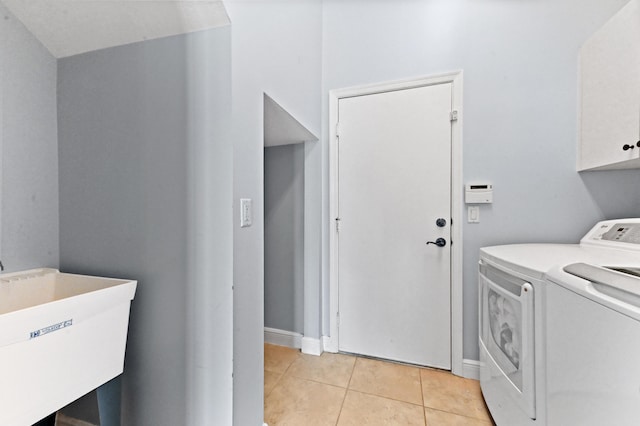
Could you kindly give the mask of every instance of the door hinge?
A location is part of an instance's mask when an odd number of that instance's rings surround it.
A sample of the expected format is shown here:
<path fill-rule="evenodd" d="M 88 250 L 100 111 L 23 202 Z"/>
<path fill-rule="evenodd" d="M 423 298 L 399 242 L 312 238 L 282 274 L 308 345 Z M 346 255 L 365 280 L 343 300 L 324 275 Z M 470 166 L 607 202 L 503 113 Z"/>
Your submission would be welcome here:
<path fill-rule="evenodd" d="M 339 232 L 340 228 L 340 223 L 341 219 L 338 217 L 336 218 L 335 219 L 336 232 Z"/>
<path fill-rule="evenodd" d="M 454 110 L 450 112 L 450 121 L 453 122 L 458 120 L 458 111 L 456 110 Z"/>
<path fill-rule="evenodd" d="M 340 315 L 339 311 L 336 315 L 336 321 L 338 328 L 340 325 Z"/>
<path fill-rule="evenodd" d="M 340 136 L 340 126 L 339 122 L 337 123 L 336 124 L 335 132 L 336 138 L 338 138 L 339 140 Z"/>

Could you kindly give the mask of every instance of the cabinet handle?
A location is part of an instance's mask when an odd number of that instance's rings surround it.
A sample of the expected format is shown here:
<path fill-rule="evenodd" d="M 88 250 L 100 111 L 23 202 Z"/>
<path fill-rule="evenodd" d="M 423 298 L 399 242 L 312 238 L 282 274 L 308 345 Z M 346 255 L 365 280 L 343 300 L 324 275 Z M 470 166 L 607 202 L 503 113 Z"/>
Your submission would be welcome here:
<path fill-rule="evenodd" d="M 624 144 L 623 146 L 623 150 L 626 151 L 630 149 L 634 149 L 635 147 L 634 145 Z"/>

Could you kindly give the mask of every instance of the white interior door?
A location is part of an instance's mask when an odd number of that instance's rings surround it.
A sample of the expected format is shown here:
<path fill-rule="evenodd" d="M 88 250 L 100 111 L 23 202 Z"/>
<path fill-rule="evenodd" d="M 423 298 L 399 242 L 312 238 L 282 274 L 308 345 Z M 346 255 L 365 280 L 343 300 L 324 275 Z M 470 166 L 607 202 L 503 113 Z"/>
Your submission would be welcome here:
<path fill-rule="evenodd" d="M 339 350 L 343 351 L 447 369 L 451 369 L 451 267 L 450 263 L 451 173 L 451 137 L 452 83 L 448 83 L 340 99 L 338 106 L 339 133 L 338 154 L 338 270 Z M 447 243 L 444 247 L 426 243 L 442 237 Z M 447 222 L 441 227 L 435 224 L 439 217 Z"/>

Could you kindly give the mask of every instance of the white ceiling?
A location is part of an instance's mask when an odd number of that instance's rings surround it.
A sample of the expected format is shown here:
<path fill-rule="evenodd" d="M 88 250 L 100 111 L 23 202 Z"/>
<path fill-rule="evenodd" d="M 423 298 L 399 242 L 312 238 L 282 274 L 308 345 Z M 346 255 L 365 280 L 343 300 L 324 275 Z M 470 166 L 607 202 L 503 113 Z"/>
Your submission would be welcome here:
<path fill-rule="evenodd" d="M 222 1 L 187 0 L 2 0 L 2 2 L 57 59 L 104 48 L 228 25 L 230 21 Z"/>
<path fill-rule="evenodd" d="M 301 124 L 288 112 L 270 97 L 264 93 L 264 147 L 292 144 L 306 142 L 314 142 L 319 139 Z"/>

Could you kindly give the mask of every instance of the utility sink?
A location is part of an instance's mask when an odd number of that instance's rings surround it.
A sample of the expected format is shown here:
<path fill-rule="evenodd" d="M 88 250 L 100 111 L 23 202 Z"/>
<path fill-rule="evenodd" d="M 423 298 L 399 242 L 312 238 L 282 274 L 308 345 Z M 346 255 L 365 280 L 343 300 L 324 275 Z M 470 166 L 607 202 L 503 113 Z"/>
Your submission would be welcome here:
<path fill-rule="evenodd" d="M 54 269 L 35 269 L 26 271 L 0 275 L 0 425 L 29 426 L 117 376 L 123 372 L 130 306 L 138 283 L 134 281 L 62 273 Z"/>

